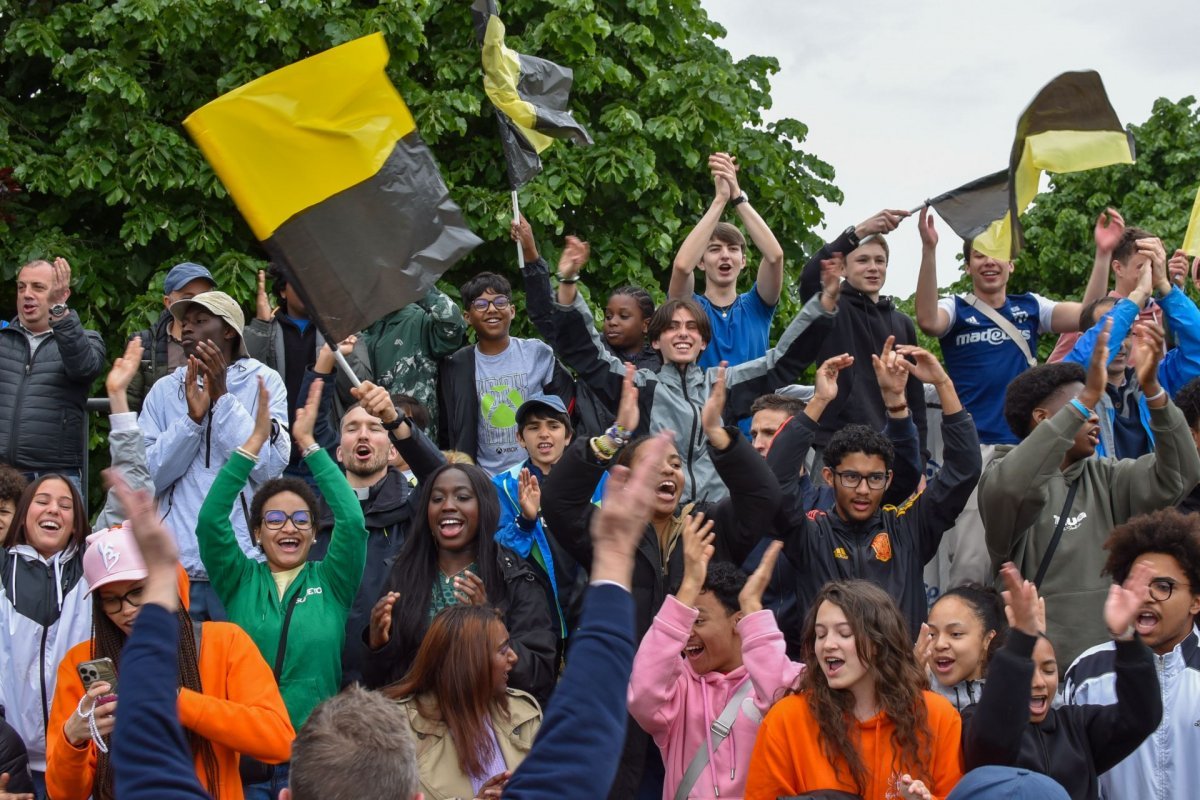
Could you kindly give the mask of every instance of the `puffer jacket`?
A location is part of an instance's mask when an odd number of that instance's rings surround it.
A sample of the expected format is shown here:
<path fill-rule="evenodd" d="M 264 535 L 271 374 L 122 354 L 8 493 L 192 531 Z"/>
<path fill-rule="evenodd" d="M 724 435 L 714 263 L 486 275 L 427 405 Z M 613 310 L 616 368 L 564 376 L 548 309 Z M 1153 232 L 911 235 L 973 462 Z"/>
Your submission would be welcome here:
<path fill-rule="evenodd" d="M 82 553 L 74 545 L 46 560 L 30 545 L 18 545 L 0 552 L 0 582 L 4 591 L 0 595 L 0 702 L 5 710 L 5 717 L 26 743 L 30 769 L 44 772 L 46 768 L 46 730 L 56 683 L 58 665 L 72 646 L 91 637 L 92 604 L 86 596 L 88 585 L 83 576 Z"/>
<path fill-rule="evenodd" d="M 0 330 L 0 461 L 24 470 L 80 469 L 83 458 L 83 433 L 87 398 L 92 381 L 106 368 L 104 345 L 98 332 L 84 329 L 76 313 L 72 311 L 51 327 L 52 332 L 32 354 L 29 341 L 22 327 L 14 323 Z"/>
<path fill-rule="evenodd" d="M 248 528 L 250 502 L 258 485 L 280 475 L 289 460 L 291 441 L 287 431 L 287 395 L 279 374 L 252 358 L 240 358 L 226 369 L 227 393 L 218 400 L 201 423 L 194 422 L 188 414 L 184 382 L 186 366 L 154 384 L 146 398 L 137 422 L 143 432 L 148 467 L 153 479 L 161 519 L 175 535 L 180 549 L 180 560 L 190 578 L 204 580 L 209 578 L 199 553 L 195 532 L 200 509 L 217 475 L 235 449 L 245 443 L 253 430 L 260 374 L 270 394 L 273 432 L 250 476 L 248 491 L 241 492 L 230 517 L 243 553 L 261 560 L 261 553 L 252 545 Z"/>
<path fill-rule="evenodd" d="M 639 368 L 634 379 L 638 389 L 639 425 L 635 435 L 670 430 L 676 434 L 675 444 L 684 462 L 686 485 L 682 499 L 715 502 L 729 494 L 710 458 L 701 422 L 702 410 L 718 374 L 717 368 L 704 370 L 694 364 L 683 367 L 665 363 L 656 371 Z M 735 421 L 749 415 L 754 399 L 793 382 L 813 359 L 837 312 L 826 312 L 817 296 L 810 300 L 788 326 L 776 345 L 762 357 L 726 369 L 727 400 L 722 418 Z M 558 306 L 556 337 L 552 344 L 556 353 L 614 414 L 619 406 L 625 371 L 624 363 L 607 349 L 595 326 L 591 311 L 580 294 L 570 307 Z"/>

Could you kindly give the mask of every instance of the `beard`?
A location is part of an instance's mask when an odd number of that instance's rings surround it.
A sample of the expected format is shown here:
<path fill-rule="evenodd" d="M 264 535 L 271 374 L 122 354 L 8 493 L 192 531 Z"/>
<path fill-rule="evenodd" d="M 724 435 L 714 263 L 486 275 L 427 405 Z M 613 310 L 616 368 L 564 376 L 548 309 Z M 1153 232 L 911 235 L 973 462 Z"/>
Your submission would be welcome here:
<path fill-rule="evenodd" d="M 389 464 L 387 453 L 375 453 L 370 459 L 364 462 L 352 458 L 349 462 L 344 465 L 346 471 L 359 477 L 368 477 L 386 469 Z"/>

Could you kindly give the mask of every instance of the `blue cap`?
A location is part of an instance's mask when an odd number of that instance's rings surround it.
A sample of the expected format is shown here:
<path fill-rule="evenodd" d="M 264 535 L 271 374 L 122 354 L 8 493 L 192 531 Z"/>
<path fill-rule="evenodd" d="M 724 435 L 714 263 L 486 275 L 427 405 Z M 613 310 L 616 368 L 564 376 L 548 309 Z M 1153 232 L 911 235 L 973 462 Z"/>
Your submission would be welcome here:
<path fill-rule="evenodd" d="M 557 413 L 567 414 L 567 409 L 560 397 L 556 395 L 547 395 L 539 393 L 528 397 L 518 408 L 515 415 L 518 428 L 522 425 L 525 417 L 528 413 L 538 407 L 548 408 Z"/>
<path fill-rule="evenodd" d="M 205 279 L 215 288 L 217 284 L 208 269 L 201 265 L 190 262 L 184 262 L 174 266 L 168 273 L 164 282 L 164 294 L 172 294 L 196 279 Z"/>
<path fill-rule="evenodd" d="M 984 766 L 971 771 L 961 779 L 946 800 L 1069 800 L 1069 795 L 1063 787 L 1048 776 L 1028 769 L 1002 766 Z"/>

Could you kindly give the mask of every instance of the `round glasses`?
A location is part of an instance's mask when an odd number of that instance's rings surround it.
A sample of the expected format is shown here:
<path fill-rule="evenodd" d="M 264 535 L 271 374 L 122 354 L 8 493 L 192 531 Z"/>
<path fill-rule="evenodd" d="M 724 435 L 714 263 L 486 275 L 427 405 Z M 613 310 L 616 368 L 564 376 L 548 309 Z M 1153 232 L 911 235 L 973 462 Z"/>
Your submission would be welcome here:
<path fill-rule="evenodd" d="M 485 312 L 489 306 L 493 306 L 497 310 L 503 310 L 509 307 L 511 301 L 507 296 L 499 295 L 490 300 L 483 298 L 478 298 L 470 303 L 470 307 L 477 312 Z"/>
<path fill-rule="evenodd" d="M 1157 578 L 1150 581 L 1149 588 L 1150 595 L 1155 601 L 1164 602 L 1170 599 L 1175 589 L 1180 586 L 1188 587 L 1188 584 L 1182 584 L 1170 578 Z"/>
<path fill-rule="evenodd" d="M 133 608 L 138 608 L 142 603 L 143 587 L 139 587 L 119 596 L 101 596 L 101 604 L 102 608 L 106 613 L 113 614 L 119 613 L 126 602 Z"/>
<path fill-rule="evenodd" d="M 853 471 L 841 471 L 833 470 L 833 474 L 837 477 L 840 483 L 844 488 L 853 489 L 857 488 L 865 478 L 869 490 L 879 490 L 885 488 L 888 477 L 888 473 L 871 473 L 866 475 Z"/>

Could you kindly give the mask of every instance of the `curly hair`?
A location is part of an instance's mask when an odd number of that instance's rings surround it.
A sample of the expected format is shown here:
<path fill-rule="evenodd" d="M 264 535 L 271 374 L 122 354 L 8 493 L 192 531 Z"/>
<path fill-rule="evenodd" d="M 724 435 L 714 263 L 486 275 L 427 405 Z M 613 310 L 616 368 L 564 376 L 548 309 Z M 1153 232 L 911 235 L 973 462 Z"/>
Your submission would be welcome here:
<path fill-rule="evenodd" d="M 986 587 L 973 582 L 968 582 L 946 591 L 934 602 L 931 608 L 947 598 L 954 597 L 966 604 L 981 624 L 985 635 L 991 631 L 995 634 L 988 645 L 986 655 L 988 662 L 1006 639 L 1009 628 L 1005 612 L 1005 605 L 1002 595 L 994 587 Z M 986 674 L 986 663 L 983 668 Z"/>
<path fill-rule="evenodd" d="M 93 592 L 93 617 L 90 658 L 94 659 L 107 657 L 111 659 L 119 675 L 120 659 L 127 638 L 125 633 L 112 621 L 104 610 L 100 592 Z M 192 621 L 186 609 L 181 606 L 176 613 L 179 628 L 178 663 L 178 686 L 203 694 L 199 663 L 199 654 Z M 206 788 L 216 800 L 220 799 L 219 765 L 211 742 L 194 731 L 184 730 L 193 755 L 198 755 L 203 766 Z M 113 800 L 116 796 L 113 781 L 113 772 L 110 753 L 96 752 L 97 762 L 93 783 L 93 795 L 96 800 Z"/>
<path fill-rule="evenodd" d="M 895 726 L 891 739 L 894 751 L 900 753 L 914 778 L 929 780 L 932 752 L 923 692 L 928 686 L 928 680 L 913 658 L 911 639 L 904 619 L 891 597 L 883 589 L 868 581 L 856 579 L 826 583 L 814 599 L 807 614 L 802 635 L 802 658 L 806 666 L 797 683 L 787 694 L 802 694 L 818 724 L 822 750 L 832 764 L 844 759 L 860 795 L 865 790 L 868 768 L 855 745 L 854 696 L 850 691 L 832 689 L 828 684 L 816 643 L 816 618 L 823 603 L 828 602 L 842 610 L 854 634 L 856 652 L 873 680 L 879 704 Z"/>
<path fill-rule="evenodd" d="M 28 482 L 20 471 L 6 464 L 0 464 L 0 501 L 9 500 L 15 507 L 19 502 Z"/>
<path fill-rule="evenodd" d="M 1005 395 L 1004 416 L 1011 430 L 1020 440 L 1024 440 L 1031 432 L 1033 411 L 1064 386 L 1073 383 L 1085 383 L 1087 374 L 1080 364 L 1061 362 L 1032 367 L 1019 375 L 1010 382 Z"/>
<path fill-rule="evenodd" d="M 709 563 L 702 591 L 710 593 L 730 614 L 737 613 L 740 609 L 739 595 L 744 587 L 747 580 L 747 574 L 733 563 L 715 560 Z"/>
<path fill-rule="evenodd" d="M 317 525 L 319 504 L 314 493 L 309 485 L 302 479 L 290 477 L 282 477 L 269 480 L 263 483 L 254 495 L 251 503 L 249 524 L 251 533 L 257 543 L 258 539 L 257 532 L 263 521 L 264 507 L 267 501 L 279 494 L 285 492 L 291 492 L 299 496 L 308 508 L 314 531 Z"/>
<path fill-rule="evenodd" d="M 831 469 L 836 469 L 842 462 L 846 456 L 852 453 L 863 453 L 869 456 L 876 455 L 882 458 L 886 469 L 891 470 L 895 456 L 894 448 L 890 440 L 881 433 L 865 425 L 857 424 L 850 424 L 845 426 L 831 437 L 823 453 L 823 463 Z"/>
<path fill-rule="evenodd" d="M 1193 430 L 1200 428 L 1200 377 L 1196 377 L 1187 382 L 1174 396 L 1173 401 L 1178 408 L 1184 413 L 1188 426 Z"/>
<path fill-rule="evenodd" d="M 1102 573 L 1112 576 L 1117 583 L 1123 583 L 1137 559 L 1146 553 L 1153 552 L 1171 556 L 1178 562 L 1194 592 L 1200 592 L 1200 518 L 1172 507 L 1132 518 L 1113 529 L 1103 546 L 1109 553 Z"/>

